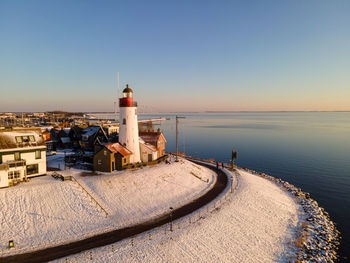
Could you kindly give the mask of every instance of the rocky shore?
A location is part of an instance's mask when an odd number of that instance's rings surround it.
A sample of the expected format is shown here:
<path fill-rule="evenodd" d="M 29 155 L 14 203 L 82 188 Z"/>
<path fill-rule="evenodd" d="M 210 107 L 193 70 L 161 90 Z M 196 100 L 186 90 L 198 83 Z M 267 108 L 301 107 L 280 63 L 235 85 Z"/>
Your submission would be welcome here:
<path fill-rule="evenodd" d="M 309 193 L 302 192 L 301 189 L 281 179 L 273 177 L 264 173 L 260 173 L 246 168 L 244 170 L 273 182 L 290 193 L 294 197 L 296 201 L 303 208 L 303 221 L 298 227 L 294 242 L 290 242 L 291 250 L 290 261 L 295 262 L 337 262 L 337 252 L 340 242 L 340 233 L 337 229 L 334 222 L 332 222 L 327 212 L 323 208 L 319 206 L 317 202 L 311 198 Z"/>

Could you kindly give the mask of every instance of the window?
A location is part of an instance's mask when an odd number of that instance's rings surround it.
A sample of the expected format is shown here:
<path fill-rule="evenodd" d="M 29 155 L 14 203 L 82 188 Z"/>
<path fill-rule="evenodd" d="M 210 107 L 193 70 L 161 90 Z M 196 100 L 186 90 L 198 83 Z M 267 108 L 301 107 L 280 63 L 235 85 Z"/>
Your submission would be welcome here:
<path fill-rule="evenodd" d="M 14 137 L 16 138 L 16 142 L 18 143 L 22 143 L 22 138 L 23 137 L 19 136 Z"/>
<path fill-rule="evenodd" d="M 35 164 L 31 165 L 27 165 L 27 175 L 35 174 L 38 173 L 38 164 Z"/>
<path fill-rule="evenodd" d="M 123 119 L 123 125 L 127 124 L 126 123 L 126 119 L 124 117 Z"/>
<path fill-rule="evenodd" d="M 102 162 L 99 158 L 98 163 L 99 166 L 100 164 L 101 166 Z"/>
<path fill-rule="evenodd" d="M 8 174 L 8 179 L 10 180 L 15 179 L 19 179 L 20 177 L 20 171 L 9 171 Z"/>
<path fill-rule="evenodd" d="M 35 153 L 35 159 L 41 159 L 41 150 L 36 150 Z"/>
<path fill-rule="evenodd" d="M 135 109 L 135 115 L 137 115 L 137 109 Z"/>
<path fill-rule="evenodd" d="M 19 179 L 20 177 L 20 171 L 14 171 L 13 174 L 14 179 Z"/>
<path fill-rule="evenodd" d="M 15 152 L 14 157 L 15 160 L 17 161 L 21 159 L 21 155 L 20 152 Z"/>
<path fill-rule="evenodd" d="M 0 153 L 0 165 L 2 162 L 2 155 Z"/>
<path fill-rule="evenodd" d="M 35 139 L 33 135 L 30 135 L 29 138 L 30 142 L 35 142 Z"/>
<path fill-rule="evenodd" d="M 107 152 L 108 151 L 104 150 L 104 155 L 107 156 Z"/>
<path fill-rule="evenodd" d="M 22 141 L 25 142 L 29 142 L 29 137 L 27 136 L 22 136 Z"/>

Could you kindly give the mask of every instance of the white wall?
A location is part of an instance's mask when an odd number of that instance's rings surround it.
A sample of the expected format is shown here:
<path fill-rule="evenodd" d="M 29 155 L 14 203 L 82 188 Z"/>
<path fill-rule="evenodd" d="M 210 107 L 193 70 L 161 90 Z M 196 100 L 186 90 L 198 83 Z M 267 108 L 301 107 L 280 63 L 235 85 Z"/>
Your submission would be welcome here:
<path fill-rule="evenodd" d="M 4 187 L 8 187 L 8 171 L 6 170 L 0 170 L 0 188 Z"/>
<path fill-rule="evenodd" d="M 157 151 L 155 151 L 155 152 L 151 150 L 151 149 L 147 147 L 142 143 L 140 143 L 140 147 L 141 161 L 144 162 L 148 162 L 148 154 L 152 154 L 152 160 L 156 160 L 157 158 Z"/>
<path fill-rule="evenodd" d="M 130 158 L 130 162 L 132 163 L 141 162 L 140 153 L 139 138 L 138 129 L 137 112 L 136 114 L 137 107 L 120 107 L 120 116 L 119 139 L 119 143 L 126 146 L 125 147 L 133 153 Z M 126 120 L 126 124 L 122 124 L 124 119 Z"/>
<path fill-rule="evenodd" d="M 33 152 L 29 152 L 21 153 L 21 159 L 25 160 L 26 161 L 26 165 L 37 164 L 38 164 L 38 173 L 29 175 L 26 177 L 31 177 L 45 174 L 47 170 L 46 163 L 46 150 L 41 150 L 41 159 L 35 159 L 35 151 Z M 12 153 L 10 154 L 3 154 L 2 156 L 2 160 L 4 164 L 7 161 L 13 161 L 14 159 L 14 154 Z M 11 168 L 10 168 L 11 171 L 15 169 Z"/>

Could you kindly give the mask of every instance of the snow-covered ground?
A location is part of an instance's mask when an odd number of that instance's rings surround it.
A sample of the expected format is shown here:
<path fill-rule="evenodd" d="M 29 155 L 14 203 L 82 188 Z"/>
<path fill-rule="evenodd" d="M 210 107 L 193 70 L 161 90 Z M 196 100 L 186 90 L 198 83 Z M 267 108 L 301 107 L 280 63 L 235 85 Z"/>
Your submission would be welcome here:
<path fill-rule="evenodd" d="M 81 171 L 75 170 L 70 170 L 59 172 L 65 175 L 73 175 L 78 182 L 54 180 L 51 176 L 33 178 L 29 183 L 22 183 L 14 187 L 0 189 L 0 252 L 2 256 L 21 253 L 68 242 L 124 226 L 131 225 L 168 212 L 170 206 L 176 208 L 203 194 L 212 187 L 216 179 L 215 174 L 210 170 L 194 164 L 188 161 L 181 160 L 181 162 L 168 164 L 163 163 L 156 166 L 130 171 L 123 171 L 110 174 L 103 174 L 91 176 L 80 176 Z M 8 249 L 8 240 L 14 240 L 16 248 Z M 52 158 L 54 162 L 58 163 L 62 156 L 57 156 Z M 86 192 L 88 192 L 99 205 L 95 204 Z M 101 210 L 100 206 L 108 213 L 107 218 Z"/>
<path fill-rule="evenodd" d="M 289 250 L 289 242 L 294 239 L 295 229 L 300 222 L 301 211 L 292 196 L 273 183 L 267 180 L 241 170 L 238 179 L 233 181 L 237 188 L 233 194 L 227 193 L 225 198 L 221 198 L 221 204 L 210 205 L 193 214 L 174 222 L 173 227 L 174 231 L 170 233 L 168 225 L 117 243 L 77 254 L 57 261 L 58 262 L 84 262 L 92 260 L 96 262 L 286 262 Z"/>

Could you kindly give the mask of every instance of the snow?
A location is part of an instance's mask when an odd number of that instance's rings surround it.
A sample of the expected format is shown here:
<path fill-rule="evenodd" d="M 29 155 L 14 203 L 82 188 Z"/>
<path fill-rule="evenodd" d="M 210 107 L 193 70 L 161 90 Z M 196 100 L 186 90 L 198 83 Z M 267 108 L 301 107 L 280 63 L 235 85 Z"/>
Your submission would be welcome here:
<path fill-rule="evenodd" d="M 164 226 L 114 244 L 91 250 L 55 261 L 64 263 L 66 259 L 70 262 L 83 262 L 91 259 L 95 262 L 288 262 L 289 242 L 294 239 L 295 231 L 300 221 L 301 214 L 300 207 L 295 201 L 292 196 L 272 182 L 241 170 L 233 183 L 237 187 L 232 195 L 228 188 L 225 195 L 220 197 L 221 203 L 217 200 L 212 204 L 203 209 L 173 223 L 173 232 L 169 232 L 169 226 Z"/>
<path fill-rule="evenodd" d="M 99 233 L 122 227 L 129 226 L 168 212 L 170 206 L 176 208 L 203 194 L 212 187 L 216 179 L 215 174 L 210 170 L 181 159 L 181 162 L 168 164 L 163 163 L 158 165 L 132 171 L 125 171 L 80 177 L 81 171 L 77 170 L 69 170 L 60 172 L 61 174 L 74 176 L 78 182 L 56 180 L 49 176 L 34 178 L 28 183 L 22 183 L 14 187 L 0 189 L 0 205 L 1 209 L 0 226 L 0 252 L 2 256 L 17 254 L 81 239 Z M 52 157 L 51 162 L 59 163 L 64 155 L 60 154 Z M 15 240 L 15 249 L 8 249 L 8 240 Z M 86 193 L 90 194 L 99 205 L 96 205 Z M 100 207 L 107 211 L 107 217 Z"/>

